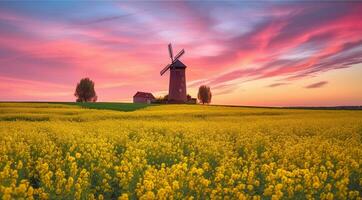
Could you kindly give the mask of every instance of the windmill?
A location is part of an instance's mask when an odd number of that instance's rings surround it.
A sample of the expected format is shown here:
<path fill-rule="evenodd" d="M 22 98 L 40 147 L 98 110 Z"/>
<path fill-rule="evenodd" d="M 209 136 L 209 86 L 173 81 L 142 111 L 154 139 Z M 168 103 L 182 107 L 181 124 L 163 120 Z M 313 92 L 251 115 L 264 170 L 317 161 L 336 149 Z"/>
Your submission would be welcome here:
<path fill-rule="evenodd" d="M 173 56 L 173 52 L 171 42 L 168 46 L 169 54 L 171 59 L 171 63 L 166 66 L 165 68 L 160 71 L 160 75 L 162 76 L 169 68 L 170 70 L 169 91 L 168 98 L 168 102 L 171 103 L 184 103 L 187 101 L 186 88 L 186 84 L 185 73 L 186 65 L 185 65 L 178 59 L 186 52 L 183 48 L 174 58 Z"/>

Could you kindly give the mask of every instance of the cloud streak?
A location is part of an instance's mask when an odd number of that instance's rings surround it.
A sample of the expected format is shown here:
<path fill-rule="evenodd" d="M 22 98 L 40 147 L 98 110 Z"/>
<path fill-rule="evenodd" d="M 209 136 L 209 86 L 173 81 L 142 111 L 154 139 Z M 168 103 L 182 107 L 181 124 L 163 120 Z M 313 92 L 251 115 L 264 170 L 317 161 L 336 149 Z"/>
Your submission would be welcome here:
<path fill-rule="evenodd" d="M 322 81 L 320 82 L 315 83 L 305 86 L 305 88 L 310 89 L 320 88 L 323 87 L 329 83 L 326 81 Z"/>
<path fill-rule="evenodd" d="M 268 87 L 273 87 L 271 88 L 276 87 L 277 87 L 285 85 L 288 85 L 290 83 L 275 83 L 268 85 Z"/>

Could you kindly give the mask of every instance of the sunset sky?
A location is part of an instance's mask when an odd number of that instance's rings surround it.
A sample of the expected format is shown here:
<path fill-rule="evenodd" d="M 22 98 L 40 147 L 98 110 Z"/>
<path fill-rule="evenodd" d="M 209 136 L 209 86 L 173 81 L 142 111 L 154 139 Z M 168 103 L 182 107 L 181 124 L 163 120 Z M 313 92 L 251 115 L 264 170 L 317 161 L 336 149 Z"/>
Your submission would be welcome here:
<path fill-rule="evenodd" d="M 0 101 L 75 101 L 74 93 L 77 82 L 84 77 L 90 77 L 94 82 L 99 101 L 131 101 L 134 94 L 138 91 L 148 91 L 157 96 L 166 94 L 168 90 L 169 72 L 160 77 L 159 71 L 170 62 L 166 44 L 172 42 L 175 53 L 184 48 L 186 52 L 180 60 L 187 65 L 186 74 L 188 93 L 195 97 L 199 86 L 203 84 L 210 86 L 213 93 L 212 104 L 280 106 L 313 106 L 362 105 L 362 3 L 354 2 L 328 2 L 318 3 L 269 1 L 255 3 L 230 1 L 224 2 L 140 2 L 90 1 L 0 1 Z"/>

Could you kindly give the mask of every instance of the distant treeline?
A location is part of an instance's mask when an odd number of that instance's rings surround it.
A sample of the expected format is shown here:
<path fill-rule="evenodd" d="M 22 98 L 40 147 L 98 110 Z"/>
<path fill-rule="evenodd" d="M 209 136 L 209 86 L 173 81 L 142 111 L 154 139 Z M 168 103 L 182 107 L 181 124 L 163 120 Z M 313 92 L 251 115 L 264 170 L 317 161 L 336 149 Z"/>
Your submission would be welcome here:
<path fill-rule="evenodd" d="M 247 106 L 229 105 L 211 105 L 214 106 L 233 107 L 237 107 L 254 108 L 262 108 L 279 109 L 302 109 L 319 110 L 362 110 L 362 106 L 338 106 L 322 107 L 324 106 L 318 107 L 304 106 L 286 107 L 280 107 L 274 106 L 276 107 L 260 106 Z"/>
<path fill-rule="evenodd" d="M 336 106 L 332 107 L 282 107 L 282 108 L 299 109 L 307 109 L 324 110 L 362 110 L 362 106 Z"/>

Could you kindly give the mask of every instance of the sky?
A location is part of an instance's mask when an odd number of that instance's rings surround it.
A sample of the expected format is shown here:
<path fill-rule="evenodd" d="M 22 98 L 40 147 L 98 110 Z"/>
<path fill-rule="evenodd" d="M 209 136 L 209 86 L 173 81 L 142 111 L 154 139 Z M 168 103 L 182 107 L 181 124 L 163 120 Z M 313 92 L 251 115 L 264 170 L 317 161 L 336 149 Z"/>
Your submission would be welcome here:
<path fill-rule="evenodd" d="M 170 61 L 167 48 L 168 43 L 172 43 L 175 54 L 183 48 L 186 52 L 180 59 L 186 66 L 187 92 L 196 98 L 199 85 L 208 85 L 213 93 L 212 104 L 268 106 L 317 106 L 362 105 L 362 2 L 329 2 L 273 1 L 255 2 L 223 1 L 152 1 L 145 2 L 107 1 L 0 1 L 0 101 L 75 101 L 74 93 L 76 85 L 81 78 L 88 77 L 95 82 L 95 88 L 99 101 L 125 102 L 132 101 L 132 96 L 138 91 L 152 92 L 156 96 L 166 95 L 168 90 L 169 72 L 160 77 L 159 73 Z"/>

